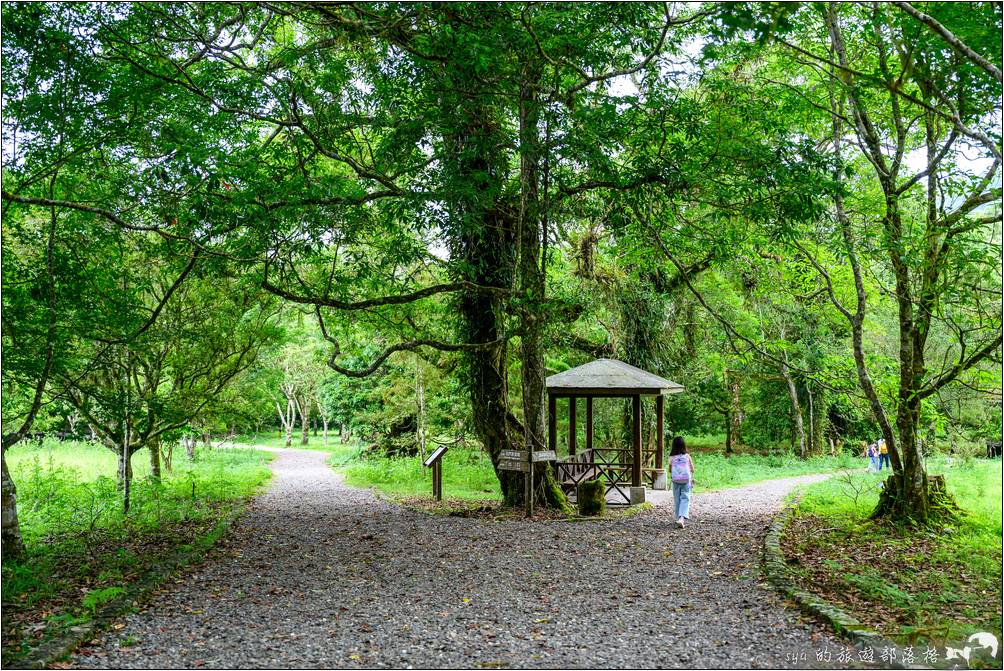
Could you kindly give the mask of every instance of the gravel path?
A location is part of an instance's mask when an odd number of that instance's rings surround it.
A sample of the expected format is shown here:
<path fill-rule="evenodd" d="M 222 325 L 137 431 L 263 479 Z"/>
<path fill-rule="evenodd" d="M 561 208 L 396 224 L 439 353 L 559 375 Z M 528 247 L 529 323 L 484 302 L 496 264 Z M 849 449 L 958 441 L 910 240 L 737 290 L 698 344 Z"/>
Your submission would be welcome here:
<path fill-rule="evenodd" d="M 325 452 L 284 450 L 274 460 L 275 479 L 269 491 L 258 498 L 206 562 L 178 578 L 141 611 L 71 659 L 72 666 L 112 668 L 232 667 L 617 667 L 788 667 L 815 664 L 815 649 L 836 646 L 821 626 L 804 620 L 763 583 L 758 569 L 764 528 L 790 488 L 820 476 L 792 478 L 694 496 L 692 523 L 682 532 L 673 526 L 671 508 L 663 506 L 620 520 L 577 522 L 500 522 L 429 515 L 379 500 L 371 492 L 348 487 L 325 464 Z M 807 655 L 794 665 L 786 656 L 792 654 Z"/>

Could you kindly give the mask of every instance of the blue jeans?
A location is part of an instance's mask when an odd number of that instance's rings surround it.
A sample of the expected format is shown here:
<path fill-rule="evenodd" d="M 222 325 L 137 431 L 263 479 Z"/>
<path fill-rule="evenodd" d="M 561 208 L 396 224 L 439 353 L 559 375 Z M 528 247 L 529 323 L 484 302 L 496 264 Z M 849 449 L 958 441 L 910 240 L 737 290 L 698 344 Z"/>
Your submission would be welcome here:
<path fill-rule="evenodd" d="M 677 483 L 672 483 L 674 499 L 674 508 L 676 517 L 689 518 L 689 513 L 690 499 L 692 483 Z"/>
<path fill-rule="evenodd" d="M 879 463 L 879 470 L 881 470 L 884 463 L 886 467 L 891 468 L 889 460 L 889 454 L 880 454 Z"/>
<path fill-rule="evenodd" d="M 879 456 L 871 456 L 870 459 L 870 466 L 872 470 L 877 471 L 879 470 Z"/>

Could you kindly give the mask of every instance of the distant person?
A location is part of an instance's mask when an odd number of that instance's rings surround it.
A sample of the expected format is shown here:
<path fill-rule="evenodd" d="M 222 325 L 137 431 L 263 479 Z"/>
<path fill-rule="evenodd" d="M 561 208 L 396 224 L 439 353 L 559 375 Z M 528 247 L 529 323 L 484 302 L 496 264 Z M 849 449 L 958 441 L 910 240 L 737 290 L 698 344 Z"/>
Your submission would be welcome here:
<path fill-rule="evenodd" d="M 677 519 L 678 528 L 684 528 L 689 515 L 690 496 L 692 488 L 694 469 L 693 462 L 689 454 L 683 437 L 678 436 L 673 439 L 670 457 L 670 464 L 674 501 L 674 512 Z"/>
<path fill-rule="evenodd" d="M 883 464 L 887 467 L 891 468 L 889 458 L 887 446 L 884 437 L 878 441 L 879 457 L 879 471 L 881 471 Z"/>
<path fill-rule="evenodd" d="M 872 443 L 867 446 L 867 454 L 870 463 L 869 470 L 876 472 L 880 470 L 879 465 L 879 452 L 877 443 Z"/>

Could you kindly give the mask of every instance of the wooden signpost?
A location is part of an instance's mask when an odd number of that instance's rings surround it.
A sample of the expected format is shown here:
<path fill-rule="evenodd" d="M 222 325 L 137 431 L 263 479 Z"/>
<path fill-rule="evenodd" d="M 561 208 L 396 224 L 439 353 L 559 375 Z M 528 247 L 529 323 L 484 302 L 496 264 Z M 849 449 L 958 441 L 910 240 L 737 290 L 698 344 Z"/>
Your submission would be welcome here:
<path fill-rule="evenodd" d="M 499 469 L 524 473 L 524 496 L 526 503 L 526 516 L 533 516 L 533 463 L 551 461 L 556 460 L 556 452 L 552 450 L 537 451 L 519 450 L 501 450 L 499 457 Z"/>
<path fill-rule="evenodd" d="M 500 460 L 499 467 L 502 470 L 513 471 L 517 471 L 526 473 L 530 471 L 530 465 L 528 461 L 505 460 Z"/>
<path fill-rule="evenodd" d="M 439 447 L 433 452 L 429 456 L 423 463 L 424 467 L 432 467 L 432 478 L 433 496 L 438 501 L 442 501 L 442 465 L 441 458 L 449 448 L 445 445 Z"/>

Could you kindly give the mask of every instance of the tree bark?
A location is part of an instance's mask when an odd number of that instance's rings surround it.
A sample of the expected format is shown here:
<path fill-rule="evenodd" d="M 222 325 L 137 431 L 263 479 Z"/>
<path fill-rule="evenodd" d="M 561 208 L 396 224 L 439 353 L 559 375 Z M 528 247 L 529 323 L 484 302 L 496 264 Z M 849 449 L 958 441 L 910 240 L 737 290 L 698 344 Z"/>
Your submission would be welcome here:
<path fill-rule="evenodd" d="M 727 416 L 726 456 L 731 455 L 735 450 L 738 445 L 740 439 L 741 427 L 744 417 L 741 403 L 740 390 L 740 380 L 738 375 L 734 373 L 730 374 L 727 373 L 726 376 L 729 393 L 729 408 Z"/>
<path fill-rule="evenodd" d="M 416 356 L 416 404 L 417 412 L 416 435 L 416 440 L 418 444 L 420 458 L 424 461 L 426 453 L 426 415 L 425 392 L 424 382 L 422 372 L 421 360 Z"/>
<path fill-rule="evenodd" d="M 725 456 L 731 456 L 734 451 L 734 441 L 732 412 L 726 411 L 724 414 L 726 431 L 725 452 Z"/>
<path fill-rule="evenodd" d="M 19 559 L 25 556 L 26 550 L 20 530 L 16 504 L 16 487 L 9 473 L 5 456 L 6 450 L 2 450 L 2 489 L 2 546 L 4 559 Z"/>
<path fill-rule="evenodd" d="M 794 430 L 798 453 L 800 458 L 804 459 L 808 456 L 806 449 L 806 439 L 801 409 L 796 388 L 787 363 L 782 363 L 780 367 L 781 373 L 786 385 L 792 407 L 793 420 Z"/>
<path fill-rule="evenodd" d="M 808 440 L 808 444 L 807 448 L 809 453 L 814 453 L 816 443 L 814 415 L 814 407 L 812 390 L 810 385 L 807 385 L 808 410 L 809 428 L 807 436 Z"/>
<path fill-rule="evenodd" d="M 524 435 L 526 450 L 547 450 L 547 426 L 545 374 L 541 335 L 545 319 L 544 306 L 546 287 L 542 242 L 546 234 L 540 197 L 541 142 L 539 88 L 542 70 L 536 58 L 530 57 L 525 62 L 521 78 L 519 125 L 521 204 L 519 227 L 519 269 L 521 294 L 528 299 L 523 318 L 520 348 Z M 567 507 L 567 503 L 549 463 L 535 463 L 533 473 L 534 501 L 546 506 Z"/>
<path fill-rule="evenodd" d="M 295 397 L 295 403 L 300 415 L 301 433 L 301 445 L 309 445 L 309 430 L 311 414 L 311 410 L 308 400 L 302 395 Z"/>
<path fill-rule="evenodd" d="M 293 398 L 288 394 L 286 394 L 286 408 L 285 413 L 277 400 L 276 407 L 285 437 L 285 447 L 291 447 L 292 441 L 292 434 L 296 418 L 296 412 Z"/>
<path fill-rule="evenodd" d="M 133 476 L 133 472 L 131 462 L 131 449 L 126 445 L 122 445 L 117 447 L 117 461 L 118 485 L 122 495 L 123 513 L 128 515 L 131 502 L 131 485 Z"/>
<path fill-rule="evenodd" d="M 457 278 L 477 285 L 509 289 L 514 275 L 516 238 L 511 210 L 502 200 L 500 180 L 510 162 L 503 149 L 510 143 L 501 123 L 482 98 L 452 95 L 449 91 L 462 91 L 467 81 L 459 74 L 450 78 L 442 105 L 456 110 L 456 120 L 448 141 L 450 155 L 457 158 L 447 169 L 454 171 L 449 180 L 456 183 L 458 196 L 451 204 L 448 225 L 445 229 L 452 257 L 461 261 Z M 520 448 L 512 437 L 517 425 L 510 413 L 508 394 L 508 344 L 502 341 L 497 346 L 462 353 L 466 382 L 470 397 L 474 432 L 494 464 L 505 502 L 510 505 L 522 501 L 522 474 L 497 469 L 501 450 Z M 458 299 L 460 322 L 458 337 L 462 342 L 479 343 L 498 341 L 505 331 L 501 300 L 496 293 L 463 290 Z"/>
<path fill-rule="evenodd" d="M 159 437 L 150 440 L 148 446 L 151 468 L 151 476 L 154 481 L 158 483 L 161 481 L 161 454 Z"/>
<path fill-rule="evenodd" d="M 161 445 L 161 453 L 164 469 L 168 473 L 173 473 L 173 450 L 175 445 L 174 441 L 168 441 L 167 443 Z"/>

